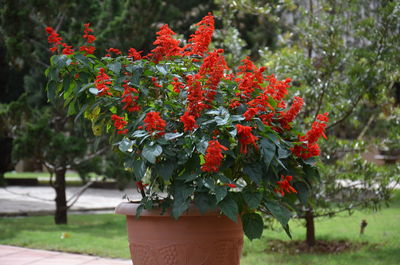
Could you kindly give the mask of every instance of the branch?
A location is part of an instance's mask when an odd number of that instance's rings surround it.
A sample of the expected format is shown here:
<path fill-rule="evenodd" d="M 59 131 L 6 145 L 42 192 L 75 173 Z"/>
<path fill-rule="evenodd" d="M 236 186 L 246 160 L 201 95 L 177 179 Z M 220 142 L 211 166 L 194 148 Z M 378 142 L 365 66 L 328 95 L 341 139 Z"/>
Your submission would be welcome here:
<path fill-rule="evenodd" d="M 77 165 L 92 159 L 95 157 L 100 155 L 104 153 L 108 150 L 108 147 L 104 147 L 106 148 L 101 149 L 98 151 L 89 155 L 82 159 L 75 162 L 73 163 Z"/>
<path fill-rule="evenodd" d="M 77 192 L 70 197 L 67 201 L 67 203 L 73 200 L 70 204 L 71 205 L 67 205 L 67 209 L 71 208 L 78 200 L 83 193 L 94 183 L 94 181 L 90 181 Z"/>
<path fill-rule="evenodd" d="M 363 96 L 362 92 L 358 97 L 354 105 L 350 107 L 350 109 L 338 120 L 332 124 L 331 124 L 325 129 L 328 130 L 341 123 L 342 122 L 350 116 L 362 98 Z"/>
<path fill-rule="evenodd" d="M 373 121 L 375 120 L 376 114 L 373 114 L 369 119 L 366 125 L 361 132 L 357 138 L 357 140 L 360 140 L 365 134 Z"/>

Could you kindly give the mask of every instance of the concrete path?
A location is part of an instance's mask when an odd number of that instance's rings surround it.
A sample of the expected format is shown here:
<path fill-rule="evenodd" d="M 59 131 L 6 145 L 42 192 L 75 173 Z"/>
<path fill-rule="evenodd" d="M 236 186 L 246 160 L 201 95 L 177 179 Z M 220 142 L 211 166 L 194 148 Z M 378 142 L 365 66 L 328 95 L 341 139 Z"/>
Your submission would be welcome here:
<path fill-rule="evenodd" d="M 0 245 L 0 264 L 3 265 L 82 265 L 132 265 L 131 260 L 113 259 L 109 259 L 93 256 L 63 253 L 52 251 L 48 251 L 24 248 L 4 245 Z"/>
<path fill-rule="evenodd" d="M 4 188 L 0 188 L 0 216 L 16 216 L 53 214 L 55 209 L 55 193 L 53 188 L 44 186 L 37 187 L 15 186 L 9 186 Z M 126 194 L 131 200 L 140 200 L 141 197 L 135 189 L 129 189 L 122 191 L 111 189 L 107 189 L 89 188 L 82 194 L 74 205 L 70 209 L 71 212 L 82 211 L 98 211 L 100 210 L 113 211 L 116 206 L 121 202 L 127 200 L 123 198 Z M 71 187 L 66 190 L 67 195 L 67 199 L 79 192 L 80 188 L 78 187 Z"/>

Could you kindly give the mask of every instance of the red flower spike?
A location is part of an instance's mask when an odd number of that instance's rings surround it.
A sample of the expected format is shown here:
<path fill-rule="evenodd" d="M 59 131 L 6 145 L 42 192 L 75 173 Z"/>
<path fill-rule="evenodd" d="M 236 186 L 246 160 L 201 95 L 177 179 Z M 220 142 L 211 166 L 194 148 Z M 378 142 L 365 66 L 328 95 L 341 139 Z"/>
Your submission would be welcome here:
<path fill-rule="evenodd" d="M 100 68 L 97 76 L 96 77 L 94 84 L 97 89 L 100 92 L 96 95 L 98 96 L 102 96 L 107 95 L 111 96 L 112 95 L 109 91 L 109 89 L 110 89 L 108 85 L 111 85 L 112 83 L 110 80 L 110 78 L 105 72 L 104 68 Z"/>
<path fill-rule="evenodd" d="M 315 122 L 313 122 L 312 127 L 306 134 L 305 136 L 300 136 L 298 140 L 306 142 L 300 145 L 294 146 L 291 150 L 294 155 L 303 159 L 307 159 L 314 156 L 318 156 L 321 152 L 317 143 L 318 139 L 322 136 L 322 137 L 327 138 L 325 134 L 325 129 L 328 124 L 325 123 L 329 121 L 328 117 L 328 113 L 327 113 L 317 115 L 317 118 Z"/>
<path fill-rule="evenodd" d="M 202 165 L 201 170 L 205 172 L 218 172 L 221 163 L 224 157 L 222 153 L 223 150 L 227 152 L 228 148 L 222 145 L 217 141 L 219 140 L 209 140 L 208 145 L 204 159 L 205 159 L 205 163 Z"/>
<path fill-rule="evenodd" d="M 107 51 L 105 52 L 109 53 L 104 56 L 109 57 L 111 57 L 111 53 L 114 53 L 116 55 L 122 55 L 122 53 L 119 49 L 113 48 L 110 48 L 105 50 Z"/>
<path fill-rule="evenodd" d="M 147 55 L 147 57 L 152 58 L 153 61 L 157 63 L 163 59 L 168 58 L 172 56 L 180 56 L 181 54 L 181 50 L 182 50 L 179 46 L 179 40 L 175 40 L 172 36 L 177 34 L 171 30 L 168 26 L 167 24 L 164 24 L 156 34 L 157 36 L 156 40 L 152 43 L 157 46 Z"/>
<path fill-rule="evenodd" d="M 240 152 L 243 154 L 247 154 L 248 149 L 247 148 L 250 144 L 254 146 L 254 148 L 258 149 L 258 144 L 257 146 L 256 141 L 259 139 L 251 133 L 252 129 L 252 127 L 248 126 L 243 126 L 239 124 L 236 125 L 237 130 L 237 134 L 239 139 L 240 145 Z"/>
<path fill-rule="evenodd" d="M 165 134 L 165 132 L 166 122 L 160 117 L 160 113 L 158 112 L 151 112 L 147 113 L 145 118 L 144 119 L 144 124 L 146 131 L 151 132 L 149 133 L 157 132 L 158 130 L 158 135 L 160 136 Z"/>
<path fill-rule="evenodd" d="M 125 81 L 123 85 L 124 91 L 121 97 L 123 99 L 120 101 L 126 104 L 123 107 L 123 109 L 128 111 L 129 112 L 133 112 L 138 111 L 140 110 L 140 106 L 138 105 L 136 101 L 138 98 L 138 90 L 128 85 L 127 81 Z"/>
<path fill-rule="evenodd" d="M 62 54 L 69 55 L 74 53 L 74 51 L 72 48 L 72 46 L 68 46 L 67 44 L 62 42 L 62 39 L 56 31 L 51 27 L 46 27 L 45 30 L 47 33 L 48 35 L 49 33 L 48 40 L 49 44 L 52 44 L 53 47 L 49 48 L 52 53 L 55 53 L 61 45 L 62 48 Z"/>
<path fill-rule="evenodd" d="M 198 27 L 194 34 L 190 35 L 189 44 L 184 47 L 184 50 L 189 50 L 184 54 L 189 56 L 192 55 L 198 55 L 202 56 L 208 51 L 208 47 L 211 42 L 213 33 L 215 28 L 214 25 L 214 18 L 212 14 L 208 12 L 208 15 L 204 17 L 201 21 L 196 24 Z"/>
<path fill-rule="evenodd" d="M 294 120 L 300 111 L 304 103 L 303 99 L 299 97 L 294 97 L 294 100 L 289 110 L 285 112 L 281 112 L 280 115 L 280 119 L 279 121 L 283 128 L 288 130 L 292 127 L 289 124 L 294 121 Z"/>
<path fill-rule="evenodd" d="M 190 113 L 186 111 L 180 118 L 180 120 L 184 125 L 184 131 L 191 131 L 196 128 L 198 128 L 198 124 L 197 126 L 195 119 L 195 116 L 188 114 Z"/>
<path fill-rule="evenodd" d="M 183 83 L 177 80 L 179 79 L 176 76 L 175 78 L 174 76 L 173 81 L 171 84 L 173 85 L 173 91 L 176 93 L 180 93 L 181 89 L 183 89 L 185 87 Z"/>
<path fill-rule="evenodd" d="M 283 196 L 285 195 L 285 191 L 287 193 L 297 193 L 296 189 L 294 187 L 293 188 L 289 182 L 292 181 L 292 176 L 286 176 L 286 177 L 282 175 L 281 177 L 281 181 L 277 181 L 278 188 L 275 189 L 275 192 L 277 192 L 281 194 Z"/>
<path fill-rule="evenodd" d="M 136 49 L 132 48 L 130 48 L 128 51 L 128 57 L 131 58 L 136 61 L 137 60 L 141 60 L 142 58 L 141 53 L 143 52 L 141 51 L 138 52 Z"/>
<path fill-rule="evenodd" d="M 124 117 L 121 117 L 117 115 L 113 114 L 111 117 L 111 118 L 114 123 L 114 127 L 119 131 L 116 133 L 121 134 L 125 134 L 129 131 L 128 130 L 123 128 L 127 125 L 127 123 Z"/>

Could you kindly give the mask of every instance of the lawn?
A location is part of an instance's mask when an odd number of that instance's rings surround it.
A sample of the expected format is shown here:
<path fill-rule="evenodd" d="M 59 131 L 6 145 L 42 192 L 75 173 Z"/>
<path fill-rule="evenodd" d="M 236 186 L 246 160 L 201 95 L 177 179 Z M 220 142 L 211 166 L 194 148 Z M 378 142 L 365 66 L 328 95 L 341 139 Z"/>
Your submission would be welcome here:
<path fill-rule="evenodd" d="M 318 238 L 328 240 L 348 239 L 357 242 L 368 242 L 361 249 L 354 251 L 338 254 L 298 254 L 268 253 L 265 250 L 268 241 L 275 239 L 289 240 L 282 230 L 265 230 L 262 239 L 250 242 L 246 238 L 241 265 L 265 264 L 304 265 L 341 265 L 346 264 L 359 265 L 400 265 L 400 192 L 397 192 L 396 197 L 390 208 L 385 208 L 378 212 L 358 212 L 349 217 L 344 215 L 329 219 L 317 221 L 316 226 Z M 5 244 L 52 250 L 58 250 L 77 253 L 84 253 L 108 257 L 129 258 L 125 228 L 125 217 L 108 214 L 101 215 L 69 215 L 69 225 L 55 226 L 51 217 L 0 218 L 0 244 Z M 303 239 L 305 231 L 299 221 L 292 221 L 291 226 L 294 239 Z M 359 226 L 362 219 L 366 219 L 368 223 L 365 235 L 359 237 Z"/>

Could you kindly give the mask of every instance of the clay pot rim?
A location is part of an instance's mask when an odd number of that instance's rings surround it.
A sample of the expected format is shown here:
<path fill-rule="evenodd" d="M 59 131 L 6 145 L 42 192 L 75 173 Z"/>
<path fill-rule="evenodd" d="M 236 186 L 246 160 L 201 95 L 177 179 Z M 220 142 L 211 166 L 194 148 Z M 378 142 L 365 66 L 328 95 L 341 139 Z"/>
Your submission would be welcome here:
<path fill-rule="evenodd" d="M 115 209 L 115 214 L 125 215 L 130 216 L 136 216 L 136 211 L 140 204 L 139 202 L 121 202 Z M 203 214 L 202 214 L 199 210 L 194 204 L 190 204 L 189 208 L 180 216 L 182 217 L 201 216 L 222 216 L 222 215 L 219 210 L 218 212 L 217 210 L 213 211 L 209 211 Z M 171 218 L 170 211 L 171 210 L 167 210 L 162 216 L 161 213 L 161 209 L 155 209 L 149 210 L 143 209 L 141 212 L 140 216 L 151 217 L 156 217 L 161 218 L 159 217 Z"/>

